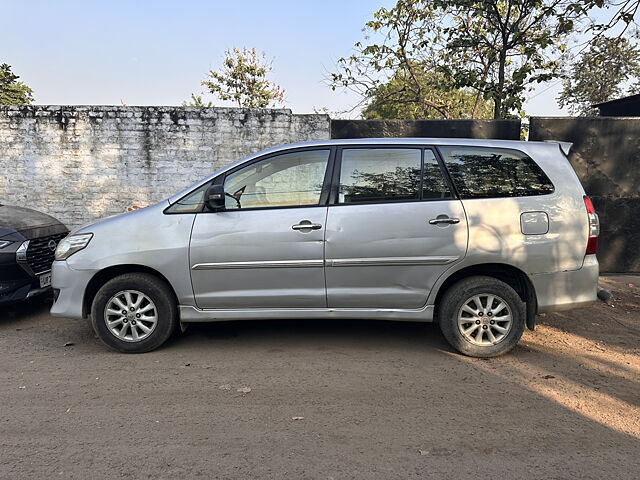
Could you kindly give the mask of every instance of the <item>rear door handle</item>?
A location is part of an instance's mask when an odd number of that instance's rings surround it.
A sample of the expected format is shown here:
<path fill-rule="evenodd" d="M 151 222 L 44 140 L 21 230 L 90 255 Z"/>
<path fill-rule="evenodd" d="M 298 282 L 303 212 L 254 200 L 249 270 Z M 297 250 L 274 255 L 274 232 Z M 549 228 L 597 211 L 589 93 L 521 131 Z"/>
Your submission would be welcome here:
<path fill-rule="evenodd" d="M 461 221 L 460 220 L 459 218 L 452 218 L 444 216 L 438 216 L 438 217 L 434 219 L 430 219 L 428 223 L 432 225 L 445 224 L 457 224 Z"/>
<path fill-rule="evenodd" d="M 292 226 L 293 231 L 294 230 L 300 231 L 309 230 L 307 231 L 314 230 L 318 230 L 322 228 L 322 224 L 313 223 L 307 220 L 304 220 L 299 223 Z"/>

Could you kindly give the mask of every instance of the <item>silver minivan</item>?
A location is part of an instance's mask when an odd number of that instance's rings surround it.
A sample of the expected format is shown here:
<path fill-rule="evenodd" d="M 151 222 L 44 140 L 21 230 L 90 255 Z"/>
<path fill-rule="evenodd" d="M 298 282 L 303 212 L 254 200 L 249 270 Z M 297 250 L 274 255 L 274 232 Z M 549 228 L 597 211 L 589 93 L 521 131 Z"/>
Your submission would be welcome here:
<path fill-rule="evenodd" d="M 447 341 L 459 352 L 480 358 L 503 354 L 515 346 L 526 327 L 533 330 L 537 313 L 584 305 L 596 299 L 598 268 L 595 254 L 600 221 L 564 153 L 567 146 L 559 143 L 453 139 L 384 139 L 321 141 L 286 145 L 259 152 L 219 171 L 170 198 L 155 205 L 101 221 L 75 230 L 59 244 L 53 266 L 54 304 L 51 311 L 56 317 L 90 318 L 96 334 L 107 345 L 122 352 L 146 352 L 161 346 L 182 323 L 254 319 L 333 318 L 438 322 Z"/>

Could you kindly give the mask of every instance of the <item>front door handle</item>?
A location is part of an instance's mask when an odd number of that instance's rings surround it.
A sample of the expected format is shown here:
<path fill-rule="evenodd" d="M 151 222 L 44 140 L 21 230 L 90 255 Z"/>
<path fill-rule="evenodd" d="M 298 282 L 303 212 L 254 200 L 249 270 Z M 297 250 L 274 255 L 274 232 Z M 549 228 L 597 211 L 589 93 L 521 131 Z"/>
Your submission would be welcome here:
<path fill-rule="evenodd" d="M 305 231 L 318 230 L 322 228 L 322 224 L 313 223 L 307 220 L 304 220 L 299 223 L 292 226 L 292 229 L 298 231 Z"/>
<path fill-rule="evenodd" d="M 447 216 L 445 216 L 441 215 L 434 219 L 430 219 L 428 223 L 432 225 L 445 224 L 457 224 L 461 221 L 460 220 L 459 218 L 451 218 Z"/>

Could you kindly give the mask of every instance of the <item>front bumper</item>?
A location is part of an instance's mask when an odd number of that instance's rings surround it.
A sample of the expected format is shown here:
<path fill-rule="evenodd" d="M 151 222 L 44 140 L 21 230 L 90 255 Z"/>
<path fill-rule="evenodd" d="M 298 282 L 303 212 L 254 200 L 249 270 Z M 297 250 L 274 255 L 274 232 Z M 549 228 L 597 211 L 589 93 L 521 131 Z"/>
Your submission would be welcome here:
<path fill-rule="evenodd" d="M 39 282 L 29 282 L 24 285 L 24 282 L 13 288 L 10 287 L 0 293 L 0 305 L 6 305 L 18 302 L 43 294 L 51 291 L 51 287 L 39 288 Z"/>
<path fill-rule="evenodd" d="M 52 286 L 55 292 L 53 305 L 50 312 L 52 316 L 79 319 L 83 318 L 83 304 L 85 291 L 89 282 L 96 272 L 92 270 L 74 270 L 68 265 L 66 261 L 54 261 L 52 267 Z"/>
<path fill-rule="evenodd" d="M 587 255 L 581 269 L 572 271 L 530 275 L 537 297 L 539 313 L 576 308 L 587 305 L 597 300 L 597 288 L 599 272 L 599 266 L 595 255 Z"/>

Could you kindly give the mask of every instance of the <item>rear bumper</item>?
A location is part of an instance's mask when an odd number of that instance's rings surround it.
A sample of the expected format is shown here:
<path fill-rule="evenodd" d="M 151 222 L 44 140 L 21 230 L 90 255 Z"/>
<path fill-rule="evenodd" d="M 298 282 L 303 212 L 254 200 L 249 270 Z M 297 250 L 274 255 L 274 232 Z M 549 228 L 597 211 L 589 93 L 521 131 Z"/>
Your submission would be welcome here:
<path fill-rule="evenodd" d="M 597 288 L 599 272 L 599 266 L 595 255 L 587 255 L 581 269 L 572 271 L 530 275 L 531 280 L 535 288 L 539 313 L 576 308 L 587 305 L 597 300 Z"/>
<path fill-rule="evenodd" d="M 79 319 L 83 318 L 83 304 L 85 291 L 88 284 L 95 272 L 91 270 L 74 270 L 68 265 L 66 261 L 54 261 L 52 267 L 52 285 L 56 293 L 54 302 L 50 312 L 52 316 L 57 317 L 74 318 Z"/>

